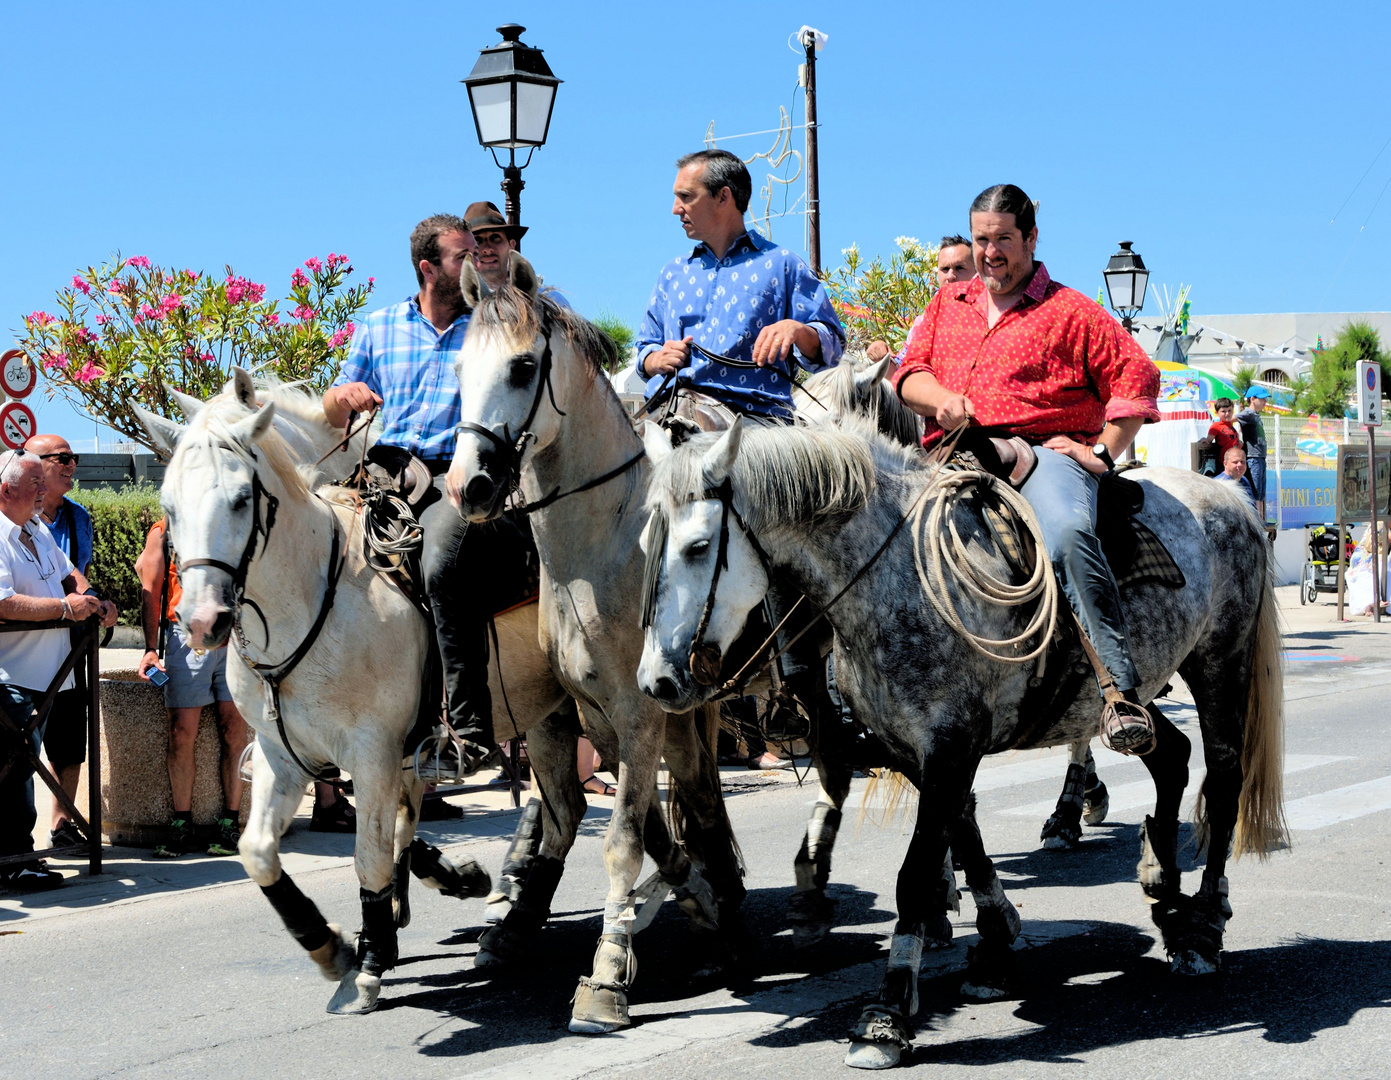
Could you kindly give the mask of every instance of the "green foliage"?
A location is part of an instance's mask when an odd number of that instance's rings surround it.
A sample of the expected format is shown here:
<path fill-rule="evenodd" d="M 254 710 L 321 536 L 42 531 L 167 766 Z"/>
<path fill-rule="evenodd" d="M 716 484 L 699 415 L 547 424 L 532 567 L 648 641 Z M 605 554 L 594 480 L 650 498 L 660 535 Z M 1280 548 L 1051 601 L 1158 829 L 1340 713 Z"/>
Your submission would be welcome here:
<path fill-rule="evenodd" d="M 636 330 L 619 316 L 609 311 L 603 311 L 590 322 L 608 337 L 615 347 L 617 359 L 612 370 L 619 370 L 628 362 L 632 348 L 636 338 Z"/>
<path fill-rule="evenodd" d="M 868 265 L 864 264 L 857 245 L 844 249 L 846 265 L 824 275 L 826 286 L 847 333 L 848 346 L 862 348 L 875 339 L 884 339 L 895 352 L 903 345 L 913 321 L 922 313 L 937 290 L 936 275 L 938 249 L 907 236 L 895 239 L 899 249 L 886 265 L 878 254 Z"/>
<path fill-rule="evenodd" d="M 141 588 L 134 570 L 135 560 L 144 548 L 150 527 L 162 516 L 158 488 L 148 482 L 115 490 L 103 486 L 88 489 L 76 488 L 68 495 L 92 514 L 94 533 L 91 585 L 104 597 L 113 601 L 119 607 L 123 624 L 138 625 L 141 617 Z"/>
<path fill-rule="evenodd" d="M 1382 369 L 1384 386 L 1391 378 L 1391 356 L 1382 347 L 1377 331 L 1369 323 L 1357 321 L 1345 324 L 1330 347 L 1314 352 L 1312 384 L 1309 394 L 1309 405 L 1312 411 L 1322 416 L 1340 418 L 1348 414 L 1355 391 L 1356 362 L 1366 360 L 1378 362 Z"/>
<path fill-rule="evenodd" d="M 1245 398 L 1249 389 L 1256 382 L 1257 368 L 1253 365 L 1242 365 L 1236 369 L 1230 383 L 1237 392 L 1241 398 Z"/>
<path fill-rule="evenodd" d="M 136 442 L 155 449 L 130 405 L 137 404 L 163 417 L 181 419 L 167 393 L 170 387 L 203 399 L 222 389 L 234 365 L 325 390 L 339 370 L 355 327 L 351 319 L 365 307 L 374 281 L 340 290 L 353 270 L 347 257 L 332 253 L 325 259 L 311 258 L 292 272 L 287 300 L 266 300 L 264 286 L 239 277 L 227 266 L 224 279 L 212 274 L 154 266 L 146 256 L 120 257 L 79 274 L 56 294 L 57 316 L 37 310 L 25 318 L 25 333 L 18 346 L 47 378 L 46 393 L 65 397 L 74 407 Z"/>
<path fill-rule="evenodd" d="M 1291 415 L 1298 416 L 1307 415 L 1313 411 L 1310 398 L 1312 387 L 1312 380 L 1306 375 L 1298 375 L 1291 379 L 1287 388 L 1291 396 Z"/>

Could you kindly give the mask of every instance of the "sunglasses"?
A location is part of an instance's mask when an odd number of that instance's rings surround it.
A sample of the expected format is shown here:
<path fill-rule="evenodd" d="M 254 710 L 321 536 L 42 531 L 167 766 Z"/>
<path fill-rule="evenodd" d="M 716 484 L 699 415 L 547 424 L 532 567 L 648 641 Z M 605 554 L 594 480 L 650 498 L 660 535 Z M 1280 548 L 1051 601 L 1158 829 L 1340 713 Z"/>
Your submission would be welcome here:
<path fill-rule="evenodd" d="M 55 453 L 39 455 L 41 460 L 56 460 L 60 466 L 66 466 L 69 464 L 75 464 L 79 462 L 79 454 L 68 452 L 58 452 Z"/>

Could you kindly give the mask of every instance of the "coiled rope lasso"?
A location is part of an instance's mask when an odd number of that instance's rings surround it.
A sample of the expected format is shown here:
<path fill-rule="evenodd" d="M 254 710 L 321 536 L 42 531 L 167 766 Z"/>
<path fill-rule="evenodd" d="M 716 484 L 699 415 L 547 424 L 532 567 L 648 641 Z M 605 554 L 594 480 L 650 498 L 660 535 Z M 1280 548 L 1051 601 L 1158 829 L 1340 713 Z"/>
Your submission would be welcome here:
<path fill-rule="evenodd" d="M 966 426 L 964 422 L 946 438 L 929 491 L 935 489 L 937 499 L 918 499 L 912 513 L 913 553 L 920 585 L 940 617 L 979 654 L 1002 663 L 1021 664 L 1035 660 L 1046 651 L 1056 628 L 1058 604 L 1057 586 L 1038 520 L 1026 498 L 1006 483 L 978 470 L 946 470 L 941 465 Z M 973 558 L 957 527 L 955 510 L 964 494 L 977 489 L 990 492 L 1006 506 L 1012 519 L 1023 526 L 1033 541 L 1034 560 L 1028 580 L 1018 585 L 994 576 L 979 560 Z M 953 595 L 953 584 L 956 592 L 967 594 L 988 605 L 1009 608 L 1038 603 L 1025 628 L 1013 637 L 994 638 L 973 632 L 965 624 Z"/>

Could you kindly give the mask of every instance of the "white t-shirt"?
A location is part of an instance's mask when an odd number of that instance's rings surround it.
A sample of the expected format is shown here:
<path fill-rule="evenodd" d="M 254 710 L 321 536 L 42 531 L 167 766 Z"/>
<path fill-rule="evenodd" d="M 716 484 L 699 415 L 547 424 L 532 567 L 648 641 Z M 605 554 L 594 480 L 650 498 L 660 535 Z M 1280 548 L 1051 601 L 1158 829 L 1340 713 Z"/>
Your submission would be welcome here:
<path fill-rule="evenodd" d="M 34 597 L 64 599 L 63 581 L 75 571 L 73 565 L 37 516 L 21 527 L 0 514 L 0 601 L 16 595 Z M 0 633 L 0 682 L 44 692 L 71 650 L 71 640 L 67 629 L 51 629 Z M 20 539 L 21 531 L 28 533 L 33 540 L 37 556 L 26 548 Z M 70 674 L 61 689 L 70 689 L 75 683 Z"/>

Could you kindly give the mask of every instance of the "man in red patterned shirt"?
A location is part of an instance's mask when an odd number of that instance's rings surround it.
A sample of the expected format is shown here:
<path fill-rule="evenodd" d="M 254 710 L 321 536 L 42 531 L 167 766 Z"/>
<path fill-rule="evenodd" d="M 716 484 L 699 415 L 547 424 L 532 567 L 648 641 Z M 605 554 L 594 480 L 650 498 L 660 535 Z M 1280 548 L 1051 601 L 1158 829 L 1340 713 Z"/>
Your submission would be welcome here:
<path fill-rule="evenodd" d="M 999 435 L 1021 437 L 1037 447 L 1037 464 L 1020 488 L 1034 509 L 1062 588 L 1102 661 L 1127 699 L 1138 706 L 1138 683 L 1117 587 L 1095 534 L 1098 481 L 1130 445 L 1143 423 L 1157 421 L 1158 368 L 1113 318 L 1089 298 L 1052 280 L 1043 264 L 1033 259 L 1038 237 L 1033 202 L 1015 185 L 996 185 L 981 193 L 971 205 L 970 220 L 977 279 L 940 289 L 910 339 L 904 361 L 893 378 L 901 400 L 927 419 L 924 445 L 931 445 L 967 418 Z M 1116 745 L 1142 737 L 1142 731 L 1124 732 Z"/>

